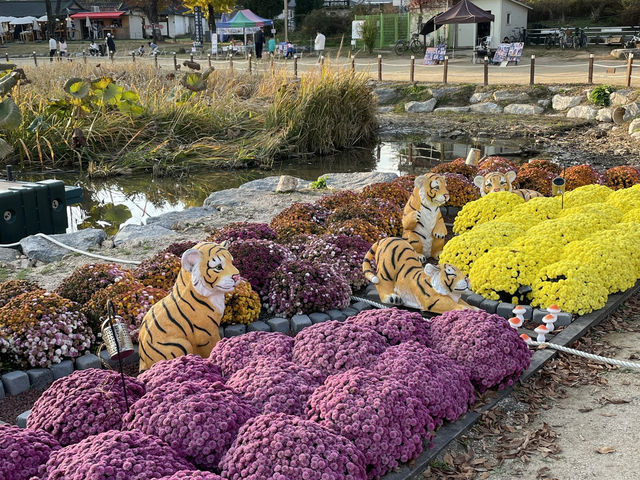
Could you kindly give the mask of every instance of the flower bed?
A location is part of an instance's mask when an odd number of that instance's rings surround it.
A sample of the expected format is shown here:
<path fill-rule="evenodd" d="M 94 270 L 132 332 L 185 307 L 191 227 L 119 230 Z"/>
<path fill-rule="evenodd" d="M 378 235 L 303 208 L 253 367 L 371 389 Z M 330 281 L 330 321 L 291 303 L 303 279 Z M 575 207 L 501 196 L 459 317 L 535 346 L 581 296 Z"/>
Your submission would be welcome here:
<path fill-rule="evenodd" d="M 131 278 L 131 273 L 119 266 L 114 264 L 88 264 L 78 268 L 68 277 L 63 280 L 57 289 L 56 293 L 75 302 L 84 303 L 88 301 L 95 292 L 126 279 Z"/>
<path fill-rule="evenodd" d="M 0 478 L 8 480 L 28 480 L 37 475 L 40 466 L 47 462 L 52 452 L 60 448 L 58 441 L 51 435 L 43 430 L 23 429 L 16 426 L 0 424 Z"/>

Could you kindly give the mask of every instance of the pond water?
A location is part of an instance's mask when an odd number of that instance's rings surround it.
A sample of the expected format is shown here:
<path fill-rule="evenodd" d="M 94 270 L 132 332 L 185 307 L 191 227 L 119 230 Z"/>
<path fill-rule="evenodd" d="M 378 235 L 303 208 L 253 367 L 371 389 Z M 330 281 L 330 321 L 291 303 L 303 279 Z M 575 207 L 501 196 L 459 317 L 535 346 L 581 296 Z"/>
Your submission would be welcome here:
<path fill-rule="evenodd" d="M 154 178 L 149 174 L 116 177 L 107 179 L 91 179 L 76 173 L 62 173 L 53 175 L 25 174 L 18 179 L 38 180 L 45 178 L 56 178 L 62 180 L 68 185 L 77 185 L 83 188 L 83 203 L 69 208 L 69 231 L 90 226 L 99 226 L 111 234 L 115 234 L 120 226 L 129 223 L 140 224 L 145 223 L 147 218 L 171 211 L 179 211 L 190 207 L 201 206 L 209 194 L 215 191 L 236 187 L 251 180 L 276 175 L 287 174 L 308 180 L 315 180 L 324 173 L 334 173 L 370 171 L 393 172 L 399 174 L 416 174 L 424 172 L 438 163 L 466 156 L 470 148 L 478 148 L 486 155 L 508 154 L 511 159 L 521 160 L 520 143 L 503 143 L 481 144 L 470 141 L 443 141 L 406 139 L 383 141 L 371 148 L 355 149 L 337 155 L 277 163 L 271 170 L 253 169 L 201 172 L 180 178 Z"/>

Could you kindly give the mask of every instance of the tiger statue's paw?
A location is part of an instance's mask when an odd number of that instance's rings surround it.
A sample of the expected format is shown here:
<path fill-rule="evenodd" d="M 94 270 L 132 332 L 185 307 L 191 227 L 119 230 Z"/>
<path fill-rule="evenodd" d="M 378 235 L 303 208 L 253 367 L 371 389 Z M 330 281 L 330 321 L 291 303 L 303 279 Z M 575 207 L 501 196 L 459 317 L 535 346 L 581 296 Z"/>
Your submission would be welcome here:
<path fill-rule="evenodd" d="M 379 282 L 379 278 L 377 276 L 373 276 L 371 279 L 371 283 L 374 284 L 378 284 Z"/>
<path fill-rule="evenodd" d="M 436 233 L 434 230 L 433 234 L 434 238 L 440 239 L 444 239 L 446 236 L 446 234 Z"/>
<path fill-rule="evenodd" d="M 427 257 L 423 255 L 418 255 L 418 258 L 422 265 L 425 265 L 427 262 Z"/>
<path fill-rule="evenodd" d="M 384 303 L 387 303 L 395 305 L 400 305 L 404 304 L 402 299 L 399 295 L 395 294 L 390 294 L 385 298 Z"/>

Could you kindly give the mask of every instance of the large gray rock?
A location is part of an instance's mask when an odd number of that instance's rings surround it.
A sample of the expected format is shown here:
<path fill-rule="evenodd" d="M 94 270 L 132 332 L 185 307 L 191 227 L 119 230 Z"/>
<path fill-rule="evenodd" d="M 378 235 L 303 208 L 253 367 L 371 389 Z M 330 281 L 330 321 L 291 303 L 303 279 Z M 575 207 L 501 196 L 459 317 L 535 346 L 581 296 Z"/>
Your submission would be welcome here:
<path fill-rule="evenodd" d="M 570 108 L 567 114 L 567 118 L 573 118 L 589 120 L 595 120 L 597 116 L 598 112 L 598 108 L 591 106 L 575 106 Z"/>
<path fill-rule="evenodd" d="M 432 95 L 435 99 L 439 99 L 448 95 L 451 95 L 456 93 L 460 91 L 460 87 L 452 86 L 454 87 L 442 87 L 434 89 L 430 89 L 430 91 Z"/>
<path fill-rule="evenodd" d="M 494 100 L 498 101 L 519 102 L 527 102 L 530 98 L 528 94 L 524 92 L 520 92 L 505 90 L 499 90 L 494 92 L 493 96 Z"/>
<path fill-rule="evenodd" d="M 195 207 L 179 211 L 168 212 L 154 217 L 150 217 L 147 221 L 147 225 L 157 225 L 169 229 L 179 229 L 183 228 L 187 225 L 191 225 L 204 223 L 219 215 L 218 211 L 212 208 L 200 207 Z"/>
<path fill-rule="evenodd" d="M 155 243 L 176 240 L 177 236 L 174 231 L 159 224 L 141 225 L 128 224 L 121 228 L 114 238 L 114 244 L 116 247 L 127 246 L 132 247 L 151 242 Z"/>
<path fill-rule="evenodd" d="M 468 112 L 470 108 L 469 106 L 458 106 L 456 107 L 451 106 L 447 107 L 439 107 L 434 109 L 434 113 L 437 112 Z"/>
<path fill-rule="evenodd" d="M 423 102 L 413 101 L 405 103 L 404 107 L 406 112 L 411 113 L 428 113 L 433 111 L 437 102 L 437 98 L 433 98 Z"/>
<path fill-rule="evenodd" d="M 612 109 L 610 108 L 600 108 L 596 116 L 596 120 L 600 122 L 604 122 L 609 123 L 613 122 L 612 113 Z"/>
<path fill-rule="evenodd" d="M 634 119 L 630 124 L 628 128 L 628 133 L 631 135 L 639 131 L 640 131 L 640 118 L 636 119 Z"/>
<path fill-rule="evenodd" d="M 577 106 L 581 103 L 583 99 L 583 95 L 577 96 L 569 96 L 557 94 L 552 97 L 552 108 L 555 110 L 565 110 Z"/>
<path fill-rule="evenodd" d="M 0 248 L 0 263 L 10 262 L 16 260 L 20 254 L 21 253 L 17 250 L 10 248 Z"/>
<path fill-rule="evenodd" d="M 398 99 L 399 95 L 395 89 L 386 87 L 380 87 L 373 90 L 377 98 L 379 105 L 388 105 L 394 103 Z"/>
<path fill-rule="evenodd" d="M 487 102 L 485 103 L 481 103 L 475 104 L 470 106 L 470 111 L 477 113 L 490 113 L 495 114 L 502 113 L 503 108 L 495 103 L 491 102 Z"/>
<path fill-rule="evenodd" d="M 297 188 L 298 184 L 298 179 L 295 177 L 287 175 L 282 175 L 280 178 L 275 190 L 276 193 L 288 193 L 295 192 Z"/>
<path fill-rule="evenodd" d="M 389 172 L 355 172 L 353 173 L 330 173 L 323 175 L 326 179 L 326 184 L 328 188 L 341 189 L 358 190 L 375 183 L 389 182 L 397 178 L 397 174 Z"/>
<path fill-rule="evenodd" d="M 489 99 L 492 95 L 490 92 L 476 92 L 471 96 L 469 101 L 471 104 L 484 102 L 484 101 Z"/>
<path fill-rule="evenodd" d="M 636 102 L 624 106 L 625 110 L 625 113 L 623 117 L 623 121 L 628 121 L 640 116 L 640 103 Z"/>
<path fill-rule="evenodd" d="M 620 90 L 610 93 L 610 102 L 612 106 L 622 106 L 630 103 L 634 93 L 634 91 L 630 89 L 623 89 L 625 90 Z"/>
<path fill-rule="evenodd" d="M 41 237 L 33 235 L 25 238 L 19 242 L 23 252 L 28 258 L 46 263 L 48 263 L 60 260 L 71 251 L 55 244 Z M 100 246 L 107 237 L 105 231 L 98 229 L 90 228 L 67 234 L 55 234 L 50 236 L 56 240 L 64 244 L 81 250 L 86 251 L 94 247 Z"/>
<path fill-rule="evenodd" d="M 537 105 L 523 104 L 509 104 L 504 109 L 504 113 L 508 114 L 523 115 L 538 115 L 545 111 L 543 107 Z"/>
<path fill-rule="evenodd" d="M 213 192 L 204 202 L 204 207 L 214 208 L 218 209 L 223 206 L 228 207 L 235 207 L 240 206 L 249 202 L 256 197 L 256 190 L 244 189 L 240 188 L 229 189 Z M 270 191 L 273 192 L 273 188 L 277 185 L 276 181 Z"/>
<path fill-rule="evenodd" d="M 268 192 L 274 192 L 276 189 L 281 178 L 281 176 L 271 176 L 260 179 L 257 179 L 246 183 L 238 187 L 239 189 L 244 190 L 248 190 Z M 298 188 L 307 188 L 311 182 L 295 177 L 291 177 L 296 179 L 298 183 Z"/>
<path fill-rule="evenodd" d="M 537 102 L 538 104 L 544 108 L 546 108 L 551 104 L 551 100 L 547 99 L 539 99 Z"/>

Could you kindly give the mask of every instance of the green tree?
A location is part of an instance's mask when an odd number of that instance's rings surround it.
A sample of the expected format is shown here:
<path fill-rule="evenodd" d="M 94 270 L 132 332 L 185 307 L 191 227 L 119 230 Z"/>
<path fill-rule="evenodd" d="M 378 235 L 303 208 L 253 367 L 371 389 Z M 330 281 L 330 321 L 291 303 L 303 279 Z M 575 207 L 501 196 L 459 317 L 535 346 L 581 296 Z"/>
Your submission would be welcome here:
<path fill-rule="evenodd" d="M 197 6 L 201 7 L 204 16 L 208 22 L 210 32 L 216 33 L 215 15 L 223 13 L 229 13 L 236 5 L 236 0 L 184 0 L 184 6 L 192 11 Z"/>
<path fill-rule="evenodd" d="M 373 16 L 369 16 L 366 20 L 362 28 L 362 38 L 365 45 L 369 53 L 372 53 L 376 41 L 378 37 L 378 31 L 377 18 Z"/>
<path fill-rule="evenodd" d="M 271 19 L 282 13 L 284 9 L 284 4 L 283 0 L 242 0 L 240 3 L 243 7 L 251 10 L 258 15 L 264 18 Z"/>
<path fill-rule="evenodd" d="M 322 8 L 324 4 L 324 0 L 296 0 L 296 6 L 295 11 L 296 15 L 304 15 L 314 10 Z"/>

